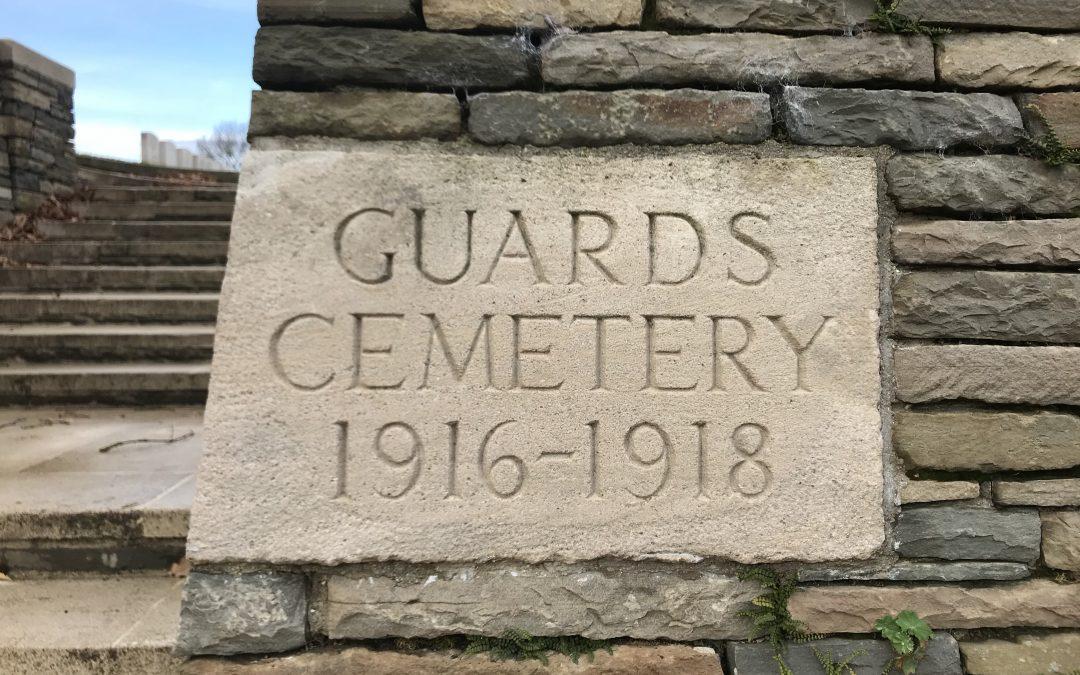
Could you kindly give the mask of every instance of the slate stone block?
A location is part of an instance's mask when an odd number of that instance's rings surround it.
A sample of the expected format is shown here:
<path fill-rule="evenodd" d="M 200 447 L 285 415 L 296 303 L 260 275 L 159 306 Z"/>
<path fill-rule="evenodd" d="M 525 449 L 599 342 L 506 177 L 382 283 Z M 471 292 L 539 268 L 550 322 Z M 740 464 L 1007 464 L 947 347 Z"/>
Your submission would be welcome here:
<path fill-rule="evenodd" d="M 817 653 L 827 655 L 836 663 L 850 658 L 849 667 L 858 675 L 881 675 L 895 655 L 890 643 L 882 640 L 866 639 L 831 638 L 805 643 L 787 643 L 784 661 L 794 674 L 806 674 L 823 672 Z M 739 675 L 775 675 L 777 668 L 772 645 L 764 643 L 727 643 L 726 652 L 729 668 Z M 937 633 L 928 646 L 924 657 L 919 664 L 916 675 L 963 675 L 958 643 L 949 633 Z"/>
<path fill-rule="evenodd" d="M 894 532 L 897 550 L 901 556 L 912 558 L 937 558 L 951 560 L 996 560 L 1032 563 L 1038 558 L 1041 538 L 1039 514 L 1035 509 L 997 510 L 979 507 L 955 506 L 906 507 L 901 513 Z"/>

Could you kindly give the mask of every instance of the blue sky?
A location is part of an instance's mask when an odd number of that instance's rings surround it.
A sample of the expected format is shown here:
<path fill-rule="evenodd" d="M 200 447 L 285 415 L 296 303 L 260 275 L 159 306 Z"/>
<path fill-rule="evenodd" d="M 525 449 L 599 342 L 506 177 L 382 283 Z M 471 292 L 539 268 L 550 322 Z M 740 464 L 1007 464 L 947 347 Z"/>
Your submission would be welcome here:
<path fill-rule="evenodd" d="M 227 121 L 247 122 L 252 88 L 251 65 L 254 36 L 257 29 L 256 0 L 0 0 L 0 38 L 11 38 L 76 71 L 77 82 L 75 95 L 76 145 L 78 152 L 131 159 L 139 159 L 139 133 L 148 130 L 167 140 L 189 141 L 208 134 L 217 123 Z"/>

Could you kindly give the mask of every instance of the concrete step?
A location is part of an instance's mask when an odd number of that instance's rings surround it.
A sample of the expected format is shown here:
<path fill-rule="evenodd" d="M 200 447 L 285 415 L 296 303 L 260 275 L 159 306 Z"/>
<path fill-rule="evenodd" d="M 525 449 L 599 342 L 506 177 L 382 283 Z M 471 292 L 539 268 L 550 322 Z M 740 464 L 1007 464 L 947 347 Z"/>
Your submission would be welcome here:
<path fill-rule="evenodd" d="M 97 241 L 65 242 L 41 241 L 37 242 L 10 242 L 0 243 L 0 255 L 16 263 L 42 265 L 223 265 L 227 260 L 227 242 L 122 242 Z"/>
<path fill-rule="evenodd" d="M 87 175 L 91 177 L 97 173 L 109 173 L 121 176 L 174 183 L 193 184 L 217 183 L 235 185 L 238 181 L 239 173 L 231 171 L 213 171 L 182 169 L 143 164 L 79 154 L 76 159 L 80 176 Z"/>
<path fill-rule="evenodd" d="M 76 209 L 85 220 L 118 220 L 137 221 L 160 220 L 232 220 L 233 202 L 187 201 L 177 202 L 90 202 L 79 205 Z"/>
<path fill-rule="evenodd" d="M 29 405 L 43 403 L 86 402 L 120 404 L 182 403 L 203 403 L 206 397 L 210 372 L 210 362 L 180 363 L 155 363 L 143 362 L 108 364 L 76 362 L 72 363 L 12 365 L 0 366 L 0 404 Z"/>
<path fill-rule="evenodd" d="M 64 293 L 28 293 L 0 293 L 0 323 L 72 323 L 76 324 L 159 323 L 179 324 L 184 323 L 212 323 L 217 320 L 218 294 L 209 292 L 179 293 L 68 292 Z"/>
<path fill-rule="evenodd" d="M 93 188 L 92 201 L 97 202 L 227 202 L 235 202 L 236 186 L 203 186 L 102 186 Z"/>
<path fill-rule="evenodd" d="M 228 242 L 231 224 L 227 221 L 108 221 L 65 222 L 55 221 L 42 222 L 37 225 L 37 231 L 48 241 L 90 240 L 97 241 L 151 241 Z"/>
<path fill-rule="evenodd" d="M 209 361 L 213 351 L 214 329 L 213 324 L 181 325 L 128 325 L 0 324 L 0 361 L 19 361 L 36 363 L 68 360 L 91 361 Z"/>
<path fill-rule="evenodd" d="M 0 291 L 49 291 L 140 290 L 155 291 L 160 290 L 215 291 L 220 288 L 224 274 L 224 266 L 188 266 L 182 267 L 160 266 L 112 266 L 58 265 L 48 267 L 0 268 Z"/>

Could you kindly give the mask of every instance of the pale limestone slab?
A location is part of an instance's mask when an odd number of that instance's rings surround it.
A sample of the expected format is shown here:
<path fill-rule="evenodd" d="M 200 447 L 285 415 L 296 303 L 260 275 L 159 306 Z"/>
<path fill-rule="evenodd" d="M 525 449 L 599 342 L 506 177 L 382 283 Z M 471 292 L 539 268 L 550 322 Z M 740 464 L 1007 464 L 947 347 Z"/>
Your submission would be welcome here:
<path fill-rule="evenodd" d="M 876 185 L 872 158 L 734 158 L 714 150 L 490 151 L 425 144 L 344 144 L 256 150 L 245 164 L 226 277 L 189 553 L 196 562 L 344 563 L 394 559 L 421 562 L 509 559 L 527 562 L 709 555 L 747 563 L 868 557 L 883 543 Z M 471 247 L 466 234 L 467 212 L 474 212 Z M 415 246 L 417 222 L 423 221 L 422 252 Z"/>
<path fill-rule="evenodd" d="M 906 483 L 901 490 L 900 498 L 901 504 L 964 500 L 978 498 L 980 494 L 980 486 L 978 482 L 970 481 L 947 481 L 913 480 Z"/>

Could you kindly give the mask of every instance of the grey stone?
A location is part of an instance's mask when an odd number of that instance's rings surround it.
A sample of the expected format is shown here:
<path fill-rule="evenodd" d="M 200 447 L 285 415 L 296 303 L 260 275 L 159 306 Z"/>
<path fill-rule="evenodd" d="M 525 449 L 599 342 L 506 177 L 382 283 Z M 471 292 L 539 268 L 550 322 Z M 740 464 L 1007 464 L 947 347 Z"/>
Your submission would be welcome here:
<path fill-rule="evenodd" d="M 945 338 L 1054 343 L 1080 343 L 1080 275 L 1057 273 L 963 270 L 958 271 L 916 271 L 902 274 L 893 287 L 894 314 L 893 329 L 897 335 L 910 338 Z"/>
<path fill-rule="evenodd" d="M 903 0 L 900 12 L 928 23 L 967 27 L 998 27 L 1043 29 L 1064 31 L 1080 29 L 1080 0 Z"/>
<path fill-rule="evenodd" d="M 785 643 L 784 661 L 792 672 L 800 675 L 821 672 L 822 667 L 817 654 L 826 655 L 834 662 L 847 662 L 850 669 L 855 675 L 878 675 L 892 670 L 888 666 L 896 655 L 890 643 L 885 640 L 845 638 L 830 638 L 806 643 Z M 767 642 L 753 643 L 729 643 L 726 648 L 728 666 L 736 675 L 775 675 L 778 669 L 773 646 Z M 915 675 L 963 675 L 958 642 L 949 633 L 938 633 L 929 643 Z"/>
<path fill-rule="evenodd" d="M 44 78 L 71 90 L 75 85 L 75 73 L 70 69 L 10 39 L 2 39 L 0 43 L 0 64 L 21 68 L 40 77 Z"/>
<path fill-rule="evenodd" d="M 996 510 L 987 508 L 963 506 L 923 506 L 902 509 L 894 532 L 896 549 L 901 556 L 912 558 L 938 558 L 950 560 L 996 560 L 1032 563 L 1038 559 L 1041 536 L 1041 524 L 1037 510 L 1031 509 Z"/>
<path fill-rule="evenodd" d="M 908 218 L 900 221 L 893 232 L 892 247 L 894 260 L 901 263 L 993 266 L 1026 265 L 1075 269 L 1080 265 L 1080 219 L 1013 220 L 1009 221 L 929 220 Z"/>
<path fill-rule="evenodd" d="M 438 88 L 465 87 L 485 89 L 527 86 L 530 80 L 531 45 L 526 39 L 510 36 L 461 35 L 365 28 L 302 26 L 266 26 L 258 32 L 255 46 L 254 79 L 266 89 L 326 89 L 341 85 L 382 85 Z"/>
<path fill-rule="evenodd" d="M 460 105 L 455 95 L 447 94 L 382 91 L 298 92 L 255 91 L 253 95 L 250 128 L 250 136 L 295 136 L 310 135 L 367 139 L 401 140 L 425 138 L 449 139 L 459 135 L 462 126 Z"/>
<path fill-rule="evenodd" d="M 258 0 L 258 18 L 263 25 L 287 23 L 394 25 L 416 23 L 418 18 L 413 0 L 296 0 Z"/>
<path fill-rule="evenodd" d="M 1032 413 L 1024 412 L 970 411 L 966 410 L 922 412 L 911 410 L 900 410 L 894 414 L 893 437 L 894 447 L 909 469 L 931 469 L 949 471 L 978 471 L 987 472 L 1057 470 L 1080 465 L 1080 417 L 1069 414 L 1045 411 Z"/>
<path fill-rule="evenodd" d="M 978 400 L 994 403 L 1021 403 L 1041 405 L 1080 405 L 1080 347 L 1036 347 L 981 345 L 919 345 L 898 347 L 894 352 L 894 371 L 898 400 L 913 403 L 944 400 Z"/>
<path fill-rule="evenodd" d="M 673 27 L 792 31 L 842 31 L 867 23 L 875 8 L 875 0 L 810 0 L 795 2 L 787 0 L 687 0 L 656 0 L 656 19 L 663 25 Z"/>
<path fill-rule="evenodd" d="M 1046 89 L 1080 86 L 1080 34 L 1041 35 L 1019 32 L 1003 33 L 973 33 L 946 35 L 938 39 L 937 66 L 941 83 L 965 88 Z"/>
<path fill-rule="evenodd" d="M 1012 99 L 992 94 L 967 94 L 881 90 L 784 87 L 781 107 L 782 119 L 790 137 L 795 143 L 844 146 L 870 146 L 887 144 L 906 150 L 944 149 L 955 146 L 967 146 L 987 149 L 1012 146 L 1023 138 L 1024 126 L 1018 109 Z"/>
<path fill-rule="evenodd" d="M 383 565 L 325 577 L 324 599 L 316 603 L 316 613 L 326 625 L 322 627 L 331 639 L 369 639 L 389 636 L 428 637 L 459 633 L 497 635 L 512 627 L 538 635 L 574 634 L 599 639 L 622 637 L 681 640 L 712 639 L 745 639 L 749 632 L 747 620 L 738 615 L 761 590 L 710 566 L 624 562 L 581 564 L 512 565 L 508 564 L 419 566 Z"/>
<path fill-rule="evenodd" d="M 1039 137 L 1045 136 L 1049 125 L 1064 145 L 1071 147 L 1080 147 L 1080 92 L 1052 92 L 1040 94 L 1026 94 L 1019 97 L 1021 111 L 1027 128 L 1030 133 Z M 1037 113 L 1032 106 L 1038 109 Z"/>
<path fill-rule="evenodd" d="M 998 581 L 1017 580 L 1027 578 L 1031 575 L 1031 568 L 1026 564 L 1014 562 L 996 562 L 964 561 L 944 563 L 938 562 L 918 562 L 901 560 L 883 569 L 858 569 L 800 570 L 798 579 L 802 582 L 864 581 L 928 582 L 988 581 Z"/>
<path fill-rule="evenodd" d="M 187 655 L 201 654 L 224 655 L 289 651 L 304 645 L 306 641 L 307 601 L 306 579 L 300 574 L 263 572 L 236 574 L 210 574 L 192 571 L 184 588 L 179 635 L 177 639 L 177 651 Z"/>
<path fill-rule="evenodd" d="M 1080 478 L 1017 481 L 1006 480 L 994 481 L 992 489 L 994 503 L 1006 505 L 1028 505 L 1046 507 L 1080 506 Z"/>
<path fill-rule="evenodd" d="M 542 94 L 526 92 L 481 94 L 470 99 L 469 131 L 481 142 L 491 144 L 511 143 L 543 146 L 558 145 L 604 145 L 620 143 L 675 144 L 723 142 L 734 143 L 758 143 L 770 137 L 772 124 L 769 96 L 763 93 L 721 91 L 717 92 L 684 89 L 671 91 L 633 91 L 599 92 L 578 91 Z"/>
<path fill-rule="evenodd" d="M 1080 166 L 1051 167 L 1039 160 L 1025 157 L 999 155 L 960 157 L 919 154 L 898 156 L 887 163 L 887 175 L 890 191 L 902 209 L 945 209 L 957 212 L 1008 214 L 1072 215 L 1080 206 Z"/>
<path fill-rule="evenodd" d="M 881 82 L 907 82 L 929 84 L 934 81 L 933 46 L 928 38 L 866 33 L 854 37 L 828 36 L 793 37 L 762 33 L 739 33 L 692 35 L 672 35 L 662 32 L 615 31 L 602 33 L 557 36 L 544 45 L 541 56 L 543 77 L 546 83 L 565 86 L 656 85 L 762 85 L 779 83 L 842 84 Z"/>

